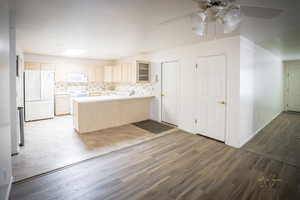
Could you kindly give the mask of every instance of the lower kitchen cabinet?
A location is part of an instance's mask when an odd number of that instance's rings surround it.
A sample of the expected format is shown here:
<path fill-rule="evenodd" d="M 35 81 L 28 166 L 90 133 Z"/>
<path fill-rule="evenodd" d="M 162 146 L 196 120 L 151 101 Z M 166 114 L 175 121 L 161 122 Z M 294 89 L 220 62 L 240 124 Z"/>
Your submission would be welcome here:
<path fill-rule="evenodd" d="M 55 115 L 66 115 L 71 113 L 71 107 L 70 103 L 71 105 L 70 95 L 68 94 L 59 94 L 55 95 Z"/>

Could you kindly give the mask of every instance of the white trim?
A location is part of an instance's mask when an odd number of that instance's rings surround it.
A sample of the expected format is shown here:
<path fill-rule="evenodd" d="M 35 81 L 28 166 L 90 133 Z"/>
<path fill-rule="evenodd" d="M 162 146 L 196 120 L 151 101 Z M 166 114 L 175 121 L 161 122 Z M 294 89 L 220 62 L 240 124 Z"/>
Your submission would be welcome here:
<path fill-rule="evenodd" d="M 11 177 L 8 187 L 7 192 L 5 196 L 5 200 L 9 200 L 10 193 L 12 184 L 13 182 L 13 177 Z"/>
<path fill-rule="evenodd" d="M 279 113 L 274 116 L 276 117 L 274 117 L 268 122 L 256 131 L 255 132 L 254 134 L 250 136 L 241 144 L 239 148 L 240 148 L 247 143 L 253 138 L 268 125 L 274 120 L 281 114 L 282 114 L 283 111 L 279 112 Z"/>

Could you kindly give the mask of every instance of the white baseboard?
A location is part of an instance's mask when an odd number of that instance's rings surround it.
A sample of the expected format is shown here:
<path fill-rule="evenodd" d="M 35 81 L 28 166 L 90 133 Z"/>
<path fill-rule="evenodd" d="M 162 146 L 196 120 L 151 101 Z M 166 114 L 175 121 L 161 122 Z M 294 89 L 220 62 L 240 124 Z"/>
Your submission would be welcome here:
<path fill-rule="evenodd" d="M 11 177 L 10 182 L 8 186 L 7 192 L 6 195 L 5 200 L 9 200 L 10 193 L 13 181 L 13 177 Z"/>
<path fill-rule="evenodd" d="M 274 120 L 281 114 L 283 114 L 281 113 L 285 111 L 282 111 L 280 112 L 279 113 L 274 116 L 276 117 L 273 117 L 270 121 L 266 123 L 260 128 L 252 135 L 247 138 L 240 147 L 241 147 L 247 143 L 248 142 L 262 130 L 269 124 Z"/>

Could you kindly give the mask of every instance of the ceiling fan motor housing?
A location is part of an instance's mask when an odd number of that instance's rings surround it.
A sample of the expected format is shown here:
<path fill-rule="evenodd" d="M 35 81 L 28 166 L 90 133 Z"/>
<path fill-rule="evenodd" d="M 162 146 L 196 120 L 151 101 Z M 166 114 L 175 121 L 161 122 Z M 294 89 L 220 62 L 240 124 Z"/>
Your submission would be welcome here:
<path fill-rule="evenodd" d="M 212 1 L 208 1 L 207 4 L 207 8 L 220 7 L 226 7 L 227 6 L 227 2 L 226 1 L 218 0 L 210 0 Z"/>

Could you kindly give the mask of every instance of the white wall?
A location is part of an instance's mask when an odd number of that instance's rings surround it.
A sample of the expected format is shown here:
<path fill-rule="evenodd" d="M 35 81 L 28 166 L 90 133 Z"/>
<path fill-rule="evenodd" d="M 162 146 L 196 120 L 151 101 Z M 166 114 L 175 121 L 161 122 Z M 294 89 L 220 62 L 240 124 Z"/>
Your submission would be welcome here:
<path fill-rule="evenodd" d="M 9 97 L 10 93 L 9 92 L 9 9 L 8 0 L 1 0 L 0 3 L 0 92 L 1 96 L 0 101 L 0 198 L 4 198 L 3 197 L 7 191 L 8 185 L 11 179 L 11 154 L 10 121 L 10 114 Z"/>
<path fill-rule="evenodd" d="M 160 80 L 155 83 L 155 76 L 161 77 L 161 62 L 178 60 L 180 64 L 179 77 L 180 86 L 179 105 L 179 128 L 192 133 L 195 132 L 194 126 L 195 90 L 195 65 L 198 57 L 221 54 L 225 54 L 227 58 L 227 75 L 228 79 L 227 88 L 227 115 L 226 144 L 236 147 L 240 147 L 276 117 L 283 109 L 283 81 L 284 73 L 281 58 L 275 56 L 267 50 L 262 48 L 245 38 L 238 36 L 214 41 L 204 42 L 194 45 L 177 48 L 153 53 L 149 55 L 142 55 L 124 59 L 121 61 L 132 60 L 150 60 L 152 63 L 152 77 L 155 89 L 156 99 L 152 107 L 152 111 L 151 115 L 154 120 L 161 120 L 160 96 L 161 86 Z"/>
<path fill-rule="evenodd" d="M 228 96 L 227 103 L 228 107 L 227 124 L 227 133 L 226 144 L 237 147 L 239 147 L 240 142 L 238 137 L 239 133 L 239 124 L 235 122 L 239 121 L 239 67 L 240 61 L 239 56 L 240 48 L 239 37 L 232 37 L 213 41 L 203 42 L 198 44 L 176 48 L 168 50 L 156 52 L 150 55 L 138 56 L 126 59 L 122 61 L 133 59 L 142 60 L 151 60 L 152 82 L 154 83 L 156 98 L 154 105 L 152 105 L 152 118 L 159 121 L 161 120 L 160 111 L 161 99 L 160 94 L 161 84 L 160 80 L 161 74 L 161 63 L 163 62 L 176 60 L 180 63 L 179 75 L 180 73 L 179 82 L 180 87 L 179 96 L 179 103 L 178 107 L 179 113 L 179 125 L 178 123 L 179 128 L 192 133 L 195 133 L 195 115 L 194 111 L 195 105 L 195 66 L 199 57 L 202 56 L 225 54 L 227 58 L 227 66 L 228 70 L 227 73 L 228 79 L 227 88 Z M 156 74 L 159 78 L 158 82 L 155 82 L 155 78 Z"/>
<path fill-rule="evenodd" d="M 10 19 L 10 70 L 10 108 L 11 134 L 11 138 L 12 136 L 11 143 L 11 148 L 12 154 L 17 154 L 19 149 L 18 142 L 18 140 L 14 138 L 18 138 L 19 132 L 18 126 L 17 123 L 18 122 L 17 117 L 17 89 L 16 68 L 16 39 L 15 18 L 15 12 L 12 8 L 11 10 Z"/>
<path fill-rule="evenodd" d="M 23 106 L 24 102 L 23 85 L 23 73 L 24 69 L 23 56 L 22 50 L 17 48 L 16 51 L 16 55 L 20 56 L 19 57 L 19 77 L 15 77 L 16 70 L 14 62 L 11 66 L 11 71 L 10 76 L 11 74 L 11 81 L 10 79 L 11 85 L 10 84 L 11 90 L 10 88 L 11 95 L 11 99 L 16 99 L 16 103 L 15 101 L 13 105 L 11 102 L 11 113 L 15 113 L 14 112 L 15 109 L 16 111 L 16 107 L 18 107 Z M 16 126 L 12 126 L 11 131 L 11 150 L 12 154 L 17 154 L 19 151 L 20 134 L 19 119 L 18 112 L 17 114 L 16 112 L 17 116 L 14 120 L 12 117 L 15 115 L 11 114 L 11 123 L 14 121 L 16 122 Z M 15 61 L 15 56 L 11 56 L 11 62 Z M 16 88 L 16 89 L 13 88 L 17 87 Z"/>
<path fill-rule="evenodd" d="M 241 41 L 240 86 L 240 137 L 241 145 L 245 144 L 250 139 L 260 130 L 273 120 L 275 117 L 283 111 L 283 96 L 284 74 L 283 64 L 281 58 L 274 55 L 267 50 L 255 44 L 249 40 L 241 36 Z"/>

